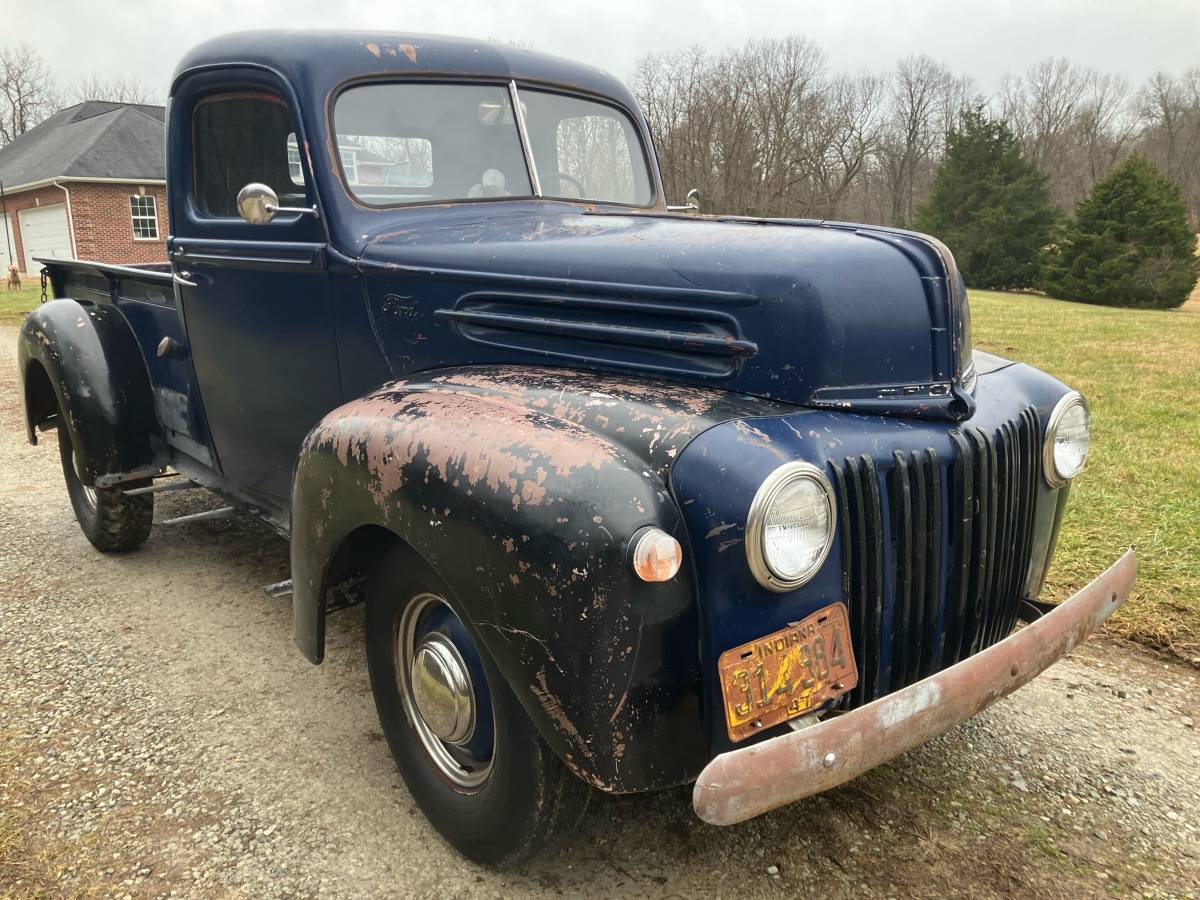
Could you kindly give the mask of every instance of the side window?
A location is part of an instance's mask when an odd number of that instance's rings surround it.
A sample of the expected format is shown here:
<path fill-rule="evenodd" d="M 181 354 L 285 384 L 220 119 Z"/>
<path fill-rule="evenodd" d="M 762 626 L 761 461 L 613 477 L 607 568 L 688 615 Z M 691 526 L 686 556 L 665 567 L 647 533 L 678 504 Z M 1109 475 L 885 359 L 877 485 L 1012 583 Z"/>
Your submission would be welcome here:
<path fill-rule="evenodd" d="M 204 215 L 215 217 L 237 217 L 236 196 L 245 185 L 252 182 L 265 183 L 276 192 L 283 206 L 305 202 L 300 156 L 286 103 L 278 96 L 261 92 L 213 95 L 197 104 L 193 116 L 194 193 L 197 204 Z"/>
<path fill-rule="evenodd" d="M 630 145 L 620 120 L 613 114 L 564 117 L 559 121 L 556 131 L 556 144 L 559 172 L 586 184 L 590 194 L 600 199 L 632 204 L 639 202 L 635 188 L 635 169 L 630 152 Z M 550 185 L 554 188 L 554 175 Z"/>

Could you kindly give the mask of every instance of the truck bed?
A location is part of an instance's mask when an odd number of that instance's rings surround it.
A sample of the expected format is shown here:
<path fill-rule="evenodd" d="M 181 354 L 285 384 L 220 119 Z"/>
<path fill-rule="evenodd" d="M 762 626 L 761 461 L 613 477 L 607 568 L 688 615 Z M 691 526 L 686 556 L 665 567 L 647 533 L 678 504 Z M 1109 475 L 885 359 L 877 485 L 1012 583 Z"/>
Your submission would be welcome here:
<path fill-rule="evenodd" d="M 154 392 L 154 403 L 171 464 L 180 470 L 189 469 L 189 477 L 203 476 L 214 469 L 214 460 L 192 364 L 187 352 L 186 330 L 179 306 L 169 262 L 129 265 L 114 265 L 82 260 L 37 259 L 48 274 L 54 298 L 70 298 L 81 303 L 113 306 L 121 313 L 135 337 Z"/>

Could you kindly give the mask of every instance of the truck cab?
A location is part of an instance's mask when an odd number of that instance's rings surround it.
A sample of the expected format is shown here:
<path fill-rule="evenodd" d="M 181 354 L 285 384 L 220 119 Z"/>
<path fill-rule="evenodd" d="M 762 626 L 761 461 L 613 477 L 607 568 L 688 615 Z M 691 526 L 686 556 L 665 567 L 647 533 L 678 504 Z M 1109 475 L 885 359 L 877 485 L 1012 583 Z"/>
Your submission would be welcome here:
<path fill-rule="evenodd" d="M 936 734 L 1036 675 L 1123 603 L 1134 577 L 1130 555 L 1053 612 L 1038 601 L 1071 485 L 1086 457 L 1091 418 L 1080 394 L 1032 367 L 972 351 L 968 297 L 950 251 L 930 236 L 866 225 L 692 215 L 667 205 L 647 123 L 624 84 L 593 68 L 522 50 L 453 38 L 349 32 L 253 32 L 212 39 L 185 56 L 172 81 L 168 121 L 169 262 L 154 267 L 43 260 L 54 295 L 26 320 L 20 350 L 29 437 L 56 430 L 68 492 L 84 533 L 100 551 L 131 551 L 151 534 L 154 494 L 173 485 L 203 486 L 290 540 L 295 643 L 314 664 L 323 661 L 326 616 L 365 603 L 367 661 L 385 737 L 410 791 L 437 829 L 472 858 L 499 863 L 532 851 L 593 790 L 623 794 L 693 783 L 697 813 L 724 825 L 838 784 Z"/>

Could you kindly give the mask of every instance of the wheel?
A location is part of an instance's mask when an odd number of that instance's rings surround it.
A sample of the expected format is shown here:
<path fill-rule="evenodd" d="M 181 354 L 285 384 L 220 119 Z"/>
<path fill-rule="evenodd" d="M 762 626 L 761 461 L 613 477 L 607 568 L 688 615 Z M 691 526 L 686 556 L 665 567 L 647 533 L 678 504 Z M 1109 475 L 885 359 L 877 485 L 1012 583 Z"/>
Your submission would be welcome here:
<path fill-rule="evenodd" d="M 482 652 L 450 602 L 448 589 L 418 556 L 403 546 L 395 546 L 379 562 L 367 586 L 366 639 L 370 680 L 384 735 L 411 794 L 433 826 L 465 856 L 488 865 L 515 862 L 546 841 L 557 828 L 582 814 L 590 789 L 563 766 L 546 745 L 486 653 Z"/>
<path fill-rule="evenodd" d="M 97 488 L 84 485 L 79 479 L 70 437 L 65 428 L 59 427 L 58 436 L 61 462 L 68 492 L 75 515 L 84 534 L 93 546 L 103 552 L 119 552 L 134 549 L 146 540 L 151 531 L 153 515 L 153 494 L 127 496 L 125 488 L 148 485 L 149 481 L 130 482 L 119 487 Z"/>

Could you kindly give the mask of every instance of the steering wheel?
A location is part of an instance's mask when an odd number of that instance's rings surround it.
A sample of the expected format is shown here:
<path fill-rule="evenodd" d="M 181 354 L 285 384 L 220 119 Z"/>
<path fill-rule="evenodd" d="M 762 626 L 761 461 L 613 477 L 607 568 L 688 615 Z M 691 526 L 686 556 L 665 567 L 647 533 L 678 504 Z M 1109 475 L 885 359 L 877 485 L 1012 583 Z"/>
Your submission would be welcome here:
<path fill-rule="evenodd" d="M 573 176 L 561 171 L 556 171 L 549 173 L 550 177 L 554 177 L 568 182 L 577 189 L 577 199 L 583 199 L 586 194 L 586 189 L 582 181 Z M 539 173 L 540 180 L 543 176 Z"/>

